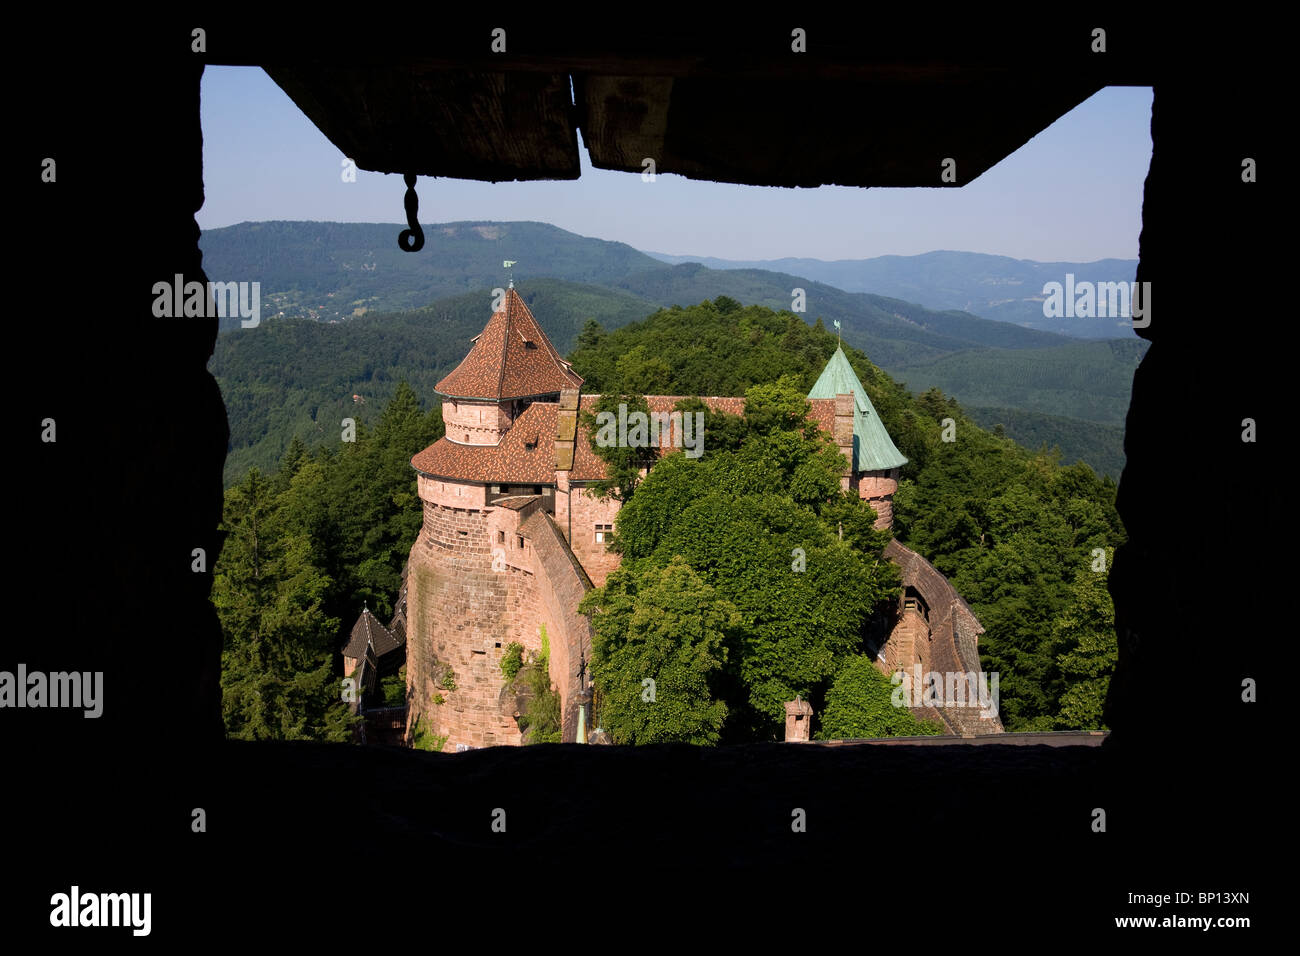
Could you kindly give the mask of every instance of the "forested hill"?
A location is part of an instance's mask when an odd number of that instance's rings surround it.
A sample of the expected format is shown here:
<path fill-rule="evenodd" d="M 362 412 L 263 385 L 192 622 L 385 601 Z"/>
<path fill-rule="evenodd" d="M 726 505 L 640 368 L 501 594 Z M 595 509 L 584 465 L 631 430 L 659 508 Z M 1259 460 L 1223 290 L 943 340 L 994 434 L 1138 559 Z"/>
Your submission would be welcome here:
<path fill-rule="evenodd" d="M 949 577 L 982 622 L 981 653 L 986 670 L 1001 673 L 1004 723 L 1009 731 L 1100 726 L 1100 708 L 1114 655 L 1113 621 L 1102 567 L 1096 567 L 1097 548 L 1106 554 L 1125 537 L 1114 503 L 1116 485 L 1082 464 L 1063 466 L 1055 454 L 1031 451 L 979 427 L 955 402 L 934 388 L 916 398 L 853 347 L 844 349 L 897 447 L 908 458 L 895 499 L 895 534 Z M 607 334 L 594 323 L 585 329 L 571 360 L 592 391 L 697 395 L 736 395 L 757 384 L 785 379 L 805 395 L 836 348 L 836 337 L 820 326 L 810 327 L 795 317 L 721 298 L 692 308 L 663 310 L 643 321 Z M 943 428 L 952 419 L 952 441 L 944 441 Z"/>
<path fill-rule="evenodd" d="M 239 481 L 252 466 L 271 471 L 295 437 L 309 444 L 338 436 L 342 418 L 372 425 L 401 380 L 409 383 L 427 409 L 435 404 L 434 385 L 462 360 L 491 314 L 489 289 L 448 297 L 426 308 L 389 314 L 369 314 L 346 322 L 330 323 L 298 318 L 264 318 L 259 327 L 219 336 L 210 367 L 223 393 L 231 434 L 225 472 L 226 485 Z M 585 320 L 597 314 L 616 327 L 655 311 L 653 304 L 624 293 L 554 279 L 536 279 L 518 290 L 560 352 L 570 350 Z"/>
<path fill-rule="evenodd" d="M 725 739 L 771 739 L 786 689 L 772 675 L 798 683 L 826 705 L 821 732 L 844 736 L 914 732 L 885 724 L 833 718 L 844 707 L 872 699 L 887 716 L 889 688 L 857 643 L 886 581 L 872 575 L 870 515 L 830 502 L 817 530 L 809 522 L 838 474 L 798 450 L 813 439 L 801 428 L 780 439 L 781 409 L 803 410 L 803 397 L 836 348 L 836 336 L 797 317 L 721 297 L 694 307 L 667 309 L 610 333 L 594 322 L 585 325 L 570 356 L 592 390 L 748 395 L 753 417 L 706 416 L 704 456 L 654 468 L 630 505 L 642 522 L 619 520 L 617 533 L 627 547 L 650 549 L 631 565 L 648 575 L 645 590 L 602 592 L 611 618 L 636 608 L 637 593 L 664 599 L 661 625 L 730 600 L 762 634 L 784 634 L 782 640 L 753 645 L 776 654 L 739 660 L 751 706 Z M 1115 485 L 1081 464 L 1062 466 L 1051 453 L 1035 453 L 980 428 L 937 389 L 915 397 L 851 346 L 845 351 L 897 446 L 908 458 L 895 499 L 895 535 L 946 574 L 986 628 L 979 641 L 983 669 L 1000 675 L 1000 714 L 1007 730 L 1100 729 L 1101 706 L 1116 658 L 1113 613 L 1106 585 L 1110 556 L 1125 535 L 1114 506 Z M 414 389 L 398 384 L 390 402 L 369 401 L 372 426 L 361 423 L 351 443 L 332 430 L 309 443 L 293 442 L 269 477 L 252 470 L 227 489 L 224 528 L 229 534 L 216 570 L 213 596 L 226 636 L 222 683 L 227 732 L 243 738 L 347 739 L 349 719 L 326 689 L 337 676 L 338 649 L 364 601 L 386 620 L 422 516 L 409 457 L 443 433 L 437 411 L 422 408 Z M 809 567 L 856 547 L 867 590 L 835 597 L 844 580 L 835 574 L 811 573 L 797 582 L 813 603 L 784 602 L 763 571 L 777 541 L 783 568 L 791 535 L 815 532 L 821 544 L 809 546 Z M 278 361 L 334 363 L 345 353 L 312 354 L 330 339 L 292 338 L 350 327 L 281 322 L 265 330 L 286 337 Z M 827 609 L 845 640 L 831 648 L 805 615 L 811 606 Z M 784 485 L 766 480 L 791 470 Z"/>
<path fill-rule="evenodd" d="M 936 251 L 912 256 L 889 255 L 866 259 L 829 261 L 805 258 L 739 261 L 705 257 L 648 253 L 669 265 L 694 262 L 719 270 L 748 269 L 772 270 L 804 276 L 850 292 L 869 292 L 922 304 L 931 309 L 958 309 L 986 318 L 1081 338 L 1133 337 L 1112 318 L 1046 317 L 1043 310 L 1043 287 L 1048 281 L 1064 282 L 1066 274 L 1073 274 L 1077 281 L 1104 282 L 1133 282 L 1138 261 L 1131 259 L 1105 259 L 1092 262 L 1043 262 L 961 251 Z"/>
<path fill-rule="evenodd" d="M 803 315 L 809 320 L 842 321 L 846 341 L 871 350 L 874 359 L 886 366 L 924 361 L 969 348 L 1047 348 L 1068 343 L 1070 339 L 956 311 L 937 311 L 877 294 L 848 292 L 798 275 L 760 270 L 712 270 L 696 263 L 668 266 L 621 243 L 582 237 L 542 223 L 496 222 L 431 224 L 425 227 L 426 245 L 418 254 L 403 253 L 395 244 L 400 225 L 291 222 L 246 223 L 203 233 L 204 270 L 213 281 L 260 281 L 263 316 L 303 316 L 331 322 L 374 312 L 402 311 L 423 307 L 443 298 L 504 285 L 503 260 L 515 260 L 522 288 L 542 277 L 578 282 L 641 298 L 657 306 L 695 303 L 721 295 L 775 309 L 795 309 L 794 290 L 803 289 Z M 224 322 L 225 330 L 238 329 L 238 319 Z"/>
<path fill-rule="evenodd" d="M 474 336 L 481 332 L 489 311 L 491 293 L 486 289 L 443 299 L 424 309 L 364 316 L 344 322 L 329 323 L 297 318 L 265 318 L 259 327 L 219 336 L 210 366 L 223 393 L 231 434 L 225 473 L 227 485 L 240 479 L 251 466 L 271 470 L 295 436 L 310 444 L 336 433 L 344 416 L 369 424 L 402 379 L 410 383 L 427 408 L 435 403 L 434 385 L 464 357 Z M 933 363 L 892 371 L 917 391 L 958 381 L 963 399 L 970 393 L 972 417 L 990 427 L 1001 423 L 1007 435 L 1032 448 L 1044 442 L 1061 447 L 1066 460 L 1084 459 L 1099 472 L 1118 478 L 1122 465 L 1122 421 L 1140 348 L 1113 350 L 1124 343 L 1074 343 L 1055 350 L 975 350 L 953 354 Z M 562 354 L 572 348 L 584 323 L 598 315 L 605 330 L 616 330 L 655 311 L 654 304 L 628 293 L 554 279 L 534 279 L 518 290 Z M 692 360 L 725 381 L 734 347 L 725 329 L 701 327 Z M 642 355 L 666 361 L 649 343 L 622 361 L 635 364 Z M 728 385 L 718 383 L 708 394 L 734 394 Z M 653 329 L 637 335 L 656 337 Z"/>
<path fill-rule="evenodd" d="M 1135 365 L 1146 345 L 1142 342 L 1087 343 L 955 311 L 941 312 L 875 294 L 851 293 L 797 275 L 761 270 L 715 270 L 693 263 L 666 265 L 623 244 L 582 237 L 543 223 L 452 223 L 427 226 L 425 249 L 412 255 L 396 247 L 396 225 L 272 222 L 244 224 L 203 233 L 204 268 L 212 281 L 260 281 L 263 319 L 259 328 L 243 329 L 238 318 L 224 319 L 212 365 L 226 401 L 232 435 L 225 478 L 233 482 L 251 466 L 272 467 L 294 436 L 310 442 L 334 430 L 346 411 L 360 421 L 370 421 L 375 401 L 385 401 L 400 378 L 410 381 L 423 403 L 433 403 L 432 386 L 461 358 L 490 315 L 492 290 L 504 285 L 503 260 L 516 259 L 517 288 L 558 348 L 567 350 L 588 317 L 612 330 L 662 308 L 725 297 L 778 310 L 791 310 L 793 289 L 804 290 L 802 321 L 842 322 L 844 340 L 920 391 L 934 384 L 972 408 L 1011 409 L 998 417 L 1007 434 L 1029 444 L 1045 439 L 1117 478 L 1124 459 L 1120 434 Z"/>
<path fill-rule="evenodd" d="M 441 299 L 505 284 L 504 259 L 520 259 L 519 274 L 607 286 L 614 280 L 647 269 L 665 268 L 660 262 L 624 244 L 579 236 L 540 222 L 425 224 L 425 245 L 418 254 L 399 250 L 396 236 L 405 226 L 390 224 L 273 221 L 246 223 L 204 231 L 200 239 L 206 273 L 211 280 L 261 281 L 264 315 L 280 312 L 325 320 L 348 318 L 370 311 L 395 312 L 421 308 Z"/>

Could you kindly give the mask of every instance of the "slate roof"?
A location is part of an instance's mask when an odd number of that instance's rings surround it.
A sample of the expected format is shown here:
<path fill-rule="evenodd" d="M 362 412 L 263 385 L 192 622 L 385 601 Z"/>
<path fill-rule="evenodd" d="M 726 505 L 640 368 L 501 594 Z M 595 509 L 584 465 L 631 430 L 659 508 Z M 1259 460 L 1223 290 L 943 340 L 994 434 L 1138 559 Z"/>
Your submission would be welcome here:
<path fill-rule="evenodd" d="M 566 388 L 579 388 L 583 381 L 555 349 L 517 292 L 511 287 L 507 292 L 501 311 L 494 313 L 482 332 L 473 340 L 474 344 L 470 352 L 455 369 L 435 386 L 437 393 L 454 398 L 504 400 L 557 393 Z"/>
<path fill-rule="evenodd" d="M 853 394 L 855 398 L 854 419 L 854 466 L 856 471 L 873 471 L 897 468 L 907 463 L 907 459 L 898 451 L 842 349 L 838 348 L 809 393 L 809 398 L 832 399 L 838 394 Z"/>
<path fill-rule="evenodd" d="M 921 555 L 895 540 L 891 540 L 883 551 L 884 557 L 899 566 L 903 585 L 914 589 L 924 601 L 928 610 L 931 644 L 930 669 L 937 672 L 982 673 L 978 649 L 978 635 L 985 631 L 964 599 L 943 574 Z M 1003 729 L 999 716 L 983 716 L 979 708 L 925 707 L 923 717 L 938 719 L 953 733 L 1001 733 Z"/>
<path fill-rule="evenodd" d="M 342 652 L 345 657 L 357 659 L 365 658 L 368 647 L 372 647 L 376 657 L 382 657 L 402 646 L 402 642 L 395 637 L 388 629 L 384 627 L 367 607 L 363 610 L 352 630 L 349 641 Z"/>
<path fill-rule="evenodd" d="M 404 645 L 406 641 L 407 595 L 408 591 L 407 576 L 407 569 L 404 567 L 402 575 L 402 584 L 395 607 L 394 615 L 388 626 L 389 631 L 397 642 Z"/>

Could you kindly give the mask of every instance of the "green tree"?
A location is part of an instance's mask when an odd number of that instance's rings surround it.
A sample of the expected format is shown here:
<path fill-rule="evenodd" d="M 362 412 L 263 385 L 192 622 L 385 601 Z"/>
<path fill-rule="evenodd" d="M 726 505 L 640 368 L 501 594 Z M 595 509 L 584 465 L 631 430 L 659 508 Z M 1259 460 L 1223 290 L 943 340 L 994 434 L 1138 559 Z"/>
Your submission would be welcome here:
<path fill-rule="evenodd" d="M 616 743 L 635 744 L 666 742 L 716 744 L 727 712 L 726 704 L 714 698 L 709 679 L 724 666 L 727 636 L 740 624 L 735 607 L 701 579 L 680 556 L 663 568 L 620 569 L 611 574 L 605 586 L 588 593 L 579 610 L 593 614 L 593 677 L 602 701 L 601 722 Z"/>
<path fill-rule="evenodd" d="M 649 428 L 634 429 L 637 415 L 646 417 L 642 420 L 648 424 L 649 407 L 644 396 L 620 392 L 602 394 L 590 409 L 582 411 L 582 421 L 593 453 L 605 463 L 606 477 L 587 486 L 589 491 L 598 497 L 612 498 L 623 503 L 630 501 L 642 479 L 642 474 L 655 460 L 655 450 L 650 443 Z M 619 420 L 625 423 L 620 435 Z"/>
<path fill-rule="evenodd" d="M 243 484 L 228 492 L 223 528 L 228 536 L 214 575 L 213 599 L 225 636 L 222 676 L 223 714 L 229 736 L 245 739 L 307 739 L 346 741 L 354 721 L 341 701 L 340 686 L 333 676 L 332 652 L 339 621 L 326 615 L 321 604 L 331 582 L 313 563 L 310 540 L 287 529 L 280 502 L 271 495 L 271 484 L 254 469 Z"/>
<path fill-rule="evenodd" d="M 1057 659 L 1066 687 L 1061 697 L 1057 725 L 1058 729 L 1097 730 L 1107 729 L 1102 719 L 1104 702 L 1118 656 L 1113 603 L 1107 587 L 1108 571 L 1094 571 L 1090 564 L 1078 570 L 1070 591 L 1070 603 L 1052 622 L 1053 642 L 1058 651 Z M 1107 549 L 1106 562 L 1107 570 L 1114 550 Z"/>
<path fill-rule="evenodd" d="M 889 535 L 873 530 L 874 514 L 865 503 L 840 491 L 841 457 L 804 417 L 808 404 L 788 380 L 750 389 L 740 444 L 733 450 L 708 452 L 698 460 L 671 454 L 658 463 L 617 518 L 618 540 L 626 562 L 644 562 L 661 568 L 682 559 L 740 614 L 740 626 L 730 643 L 718 685 L 728 710 L 728 740 L 772 739 L 780 733 L 786 701 L 822 689 L 834 674 L 837 660 L 859 648 L 867 622 L 882 602 L 897 594 L 897 570 L 879 557 Z"/>
<path fill-rule="evenodd" d="M 867 655 L 852 655 L 841 667 L 826 697 L 825 712 L 816 739 L 857 739 L 896 736 L 939 735 L 943 730 L 934 722 L 918 720 L 905 706 L 896 706 L 894 700 L 896 688 Z"/>

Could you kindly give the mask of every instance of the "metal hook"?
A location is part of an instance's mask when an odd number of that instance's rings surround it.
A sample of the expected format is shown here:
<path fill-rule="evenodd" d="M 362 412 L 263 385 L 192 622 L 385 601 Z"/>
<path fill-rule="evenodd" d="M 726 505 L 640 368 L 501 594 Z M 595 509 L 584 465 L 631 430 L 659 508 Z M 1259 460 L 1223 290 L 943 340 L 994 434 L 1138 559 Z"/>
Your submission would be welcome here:
<path fill-rule="evenodd" d="M 407 187 L 404 198 L 404 204 L 407 220 L 408 228 L 400 233 L 398 241 L 403 251 L 412 252 L 417 252 L 422 249 L 425 241 L 424 234 L 417 220 L 418 208 L 418 197 L 415 191 L 416 174 L 408 173 L 404 178 Z"/>

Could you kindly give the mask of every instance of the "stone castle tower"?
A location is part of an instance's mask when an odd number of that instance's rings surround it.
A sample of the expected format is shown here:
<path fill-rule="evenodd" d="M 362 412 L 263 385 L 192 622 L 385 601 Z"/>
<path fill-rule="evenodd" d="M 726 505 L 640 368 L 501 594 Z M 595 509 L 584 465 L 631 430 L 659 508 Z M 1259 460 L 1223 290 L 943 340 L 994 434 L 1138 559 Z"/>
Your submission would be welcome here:
<path fill-rule="evenodd" d="M 407 579 L 407 631 L 408 737 L 419 724 L 446 738 L 445 750 L 523 743 L 517 720 L 523 704 L 510 691 L 499 663 L 512 641 L 534 654 L 548 647 L 550 678 L 560 696 L 563 741 L 578 741 L 590 697 L 591 627 L 576 607 L 588 589 L 602 585 L 619 560 L 604 545 L 620 505 L 596 498 L 587 486 L 605 477 L 603 462 L 593 454 L 578 415 L 600 396 L 581 394 L 583 381 L 556 351 L 513 285 L 458 367 L 437 384 L 446 435 L 413 457 L 424 521 L 410 555 Z M 898 452 L 842 351 L 838 349 L 809 395 L 810 417 L 833 437 L 845 458 L 843 488 L 855 490 L 877 510 L 877 527 L 890 527 L 899 470 L 907 460 Z M 919 660 L 969 663 L 979 625 L 954 590 L 925 560 L 894 542 L 891 558 L 902 566 L 910 604 L 900 603 L 897 626 L 878 652 L 878 665 L 904 668 Z M 714 410 L 743 414 L 743 397 L 700 397 Z M 645 396 L 651 412 L 667 415 L 684 396 Z M 967 654 L 958 654 L 954 641 L 964 636 Z M 930 649 L 936 639 L 951 651 Z"/>

